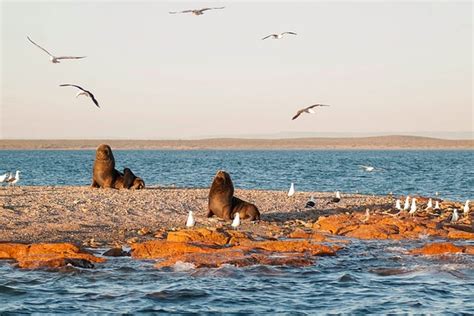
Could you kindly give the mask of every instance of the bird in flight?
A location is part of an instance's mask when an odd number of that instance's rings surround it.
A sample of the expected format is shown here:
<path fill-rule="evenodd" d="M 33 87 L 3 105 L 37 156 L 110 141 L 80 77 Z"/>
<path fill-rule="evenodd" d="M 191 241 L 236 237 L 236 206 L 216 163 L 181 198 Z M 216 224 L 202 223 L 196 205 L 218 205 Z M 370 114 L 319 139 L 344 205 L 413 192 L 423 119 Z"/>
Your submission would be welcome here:
<path fill-rule="evenodd" d="M 294 120 L 299 117 L 302 113 L 307 113 L 312 114 L 317 113 L 312 109 L 319 106 L 328 106 L 330 105 L 319 104 L 315 104 L 302 109 L 298 110 L 296 114 L 292 119 L 293 120 Z"/>
<path fill-rule="evenodd" d="M 59 85 L 62 87 L 69 86 L 75 87 L 81 90 L 81 92 L 79 92 L 76 94 L 76 98 L 81 95 L 84 95 L 92 99 L 92 100 L 97 107 L 100 108 L 98 101 L 95 98 L 93 94 L 89 91 L 88 91 L 77 85 L 69 84 L 63 84 Z"/>
<path fill-rule="evenodd" d="M 297 33 L 293 32 L 282 32 L 284 33 L 276 34 L 277 33 L 271 34 L 262 38 L 262 40 L 264 40 L 271 37 L 271 38 L 275 39 L 279 39 L 283 38 L 284 35 L 289 34 L 293 35 L 297 35 Z"/>
<path fill-rule="evenodd" d="M 45 49 L 37 44 L 27 36 L 27 39 L 33 44 L 45 52 L 50 56 L 50 61 L 53 63 L 60 63 L 60 60 L 65 59 L 81 59 L 87 57 L 85 56 L 78 56 L 80 57 L 72 56 L 54 56 Z"/>
<path fill-rule="evenodd" d="M 196 16 L 203 15 L 205 11 L 212 10 L 220 9 L 224 9 L 226 7 L 208 7 L 210 8 L 195 9 L 191 10 L 177 11 L 172 11 L 168 13 L 170 14 L 187 13 L 191 13 Z"/>

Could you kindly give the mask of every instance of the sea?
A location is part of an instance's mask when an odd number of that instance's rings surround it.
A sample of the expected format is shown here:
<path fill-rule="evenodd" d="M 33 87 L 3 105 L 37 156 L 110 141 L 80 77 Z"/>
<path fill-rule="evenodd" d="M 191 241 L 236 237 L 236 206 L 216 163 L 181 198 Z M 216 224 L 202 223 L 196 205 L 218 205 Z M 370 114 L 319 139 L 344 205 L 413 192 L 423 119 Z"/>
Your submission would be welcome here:
<path fill-rule="evenodd" d="M 456 255 L 437 257 L 414 256 L 406 253 L 411 249 L 436 240 L 420 235 L 420 239 L 405 241 L 383 240 L 361 241 L 355 239 L 335 256 L 318 258 L 313 266 L 300 268 L 257 265 L 243 268 L 228 266 L 212 269 L 195 269 L 191 264 L 179 263 L 170 268 L 156 269 L 153 261 L 125 258 L 113 258 L 93 269 L 68 268 L 58 271 L 42 271 L 20 270 L 12 266 L 12 262 L 0 260 L 0 314 L 46 313 L 51 314 L 204 314 L 233 315 L 256 314 L 279 315 L 362 314 L 474 314 L 474 256 Z M 204 188 L 209 186 L 217 170 L 226 170 L 231 174 L 235 187 L 241 189 L 288 190 L 291 182 L 300 191 L 319 191 L 384 195 L 419 195 L 461 201 L 474 198 L 474 150 L 468 150 L 265 150 L 114 150 L 117 170 L 129 167 L 137 175 L 143 177 L 148 186 L 188 188 Z M 19 185 L 44 186 L 90 186 L 95 151 L 89 150 L 5 150 L 0 152 L 0 173 L 21 171 Z M 458 241 L 459 245 L 474 245 L 474 241 Z M 375 170 L 368 172 L 362 166 L 373 166 Z M 99 255 L 107 249 L 91 249 Z"/>

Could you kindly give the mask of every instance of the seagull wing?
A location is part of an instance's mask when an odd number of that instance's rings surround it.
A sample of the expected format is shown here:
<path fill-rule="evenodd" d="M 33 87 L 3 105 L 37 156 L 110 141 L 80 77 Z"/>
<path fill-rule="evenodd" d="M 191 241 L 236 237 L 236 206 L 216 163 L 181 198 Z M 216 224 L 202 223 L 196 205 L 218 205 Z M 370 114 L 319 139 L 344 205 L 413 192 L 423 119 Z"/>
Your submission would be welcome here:
<path fill-rule="evenodd" d="M 302 112 L 303 114 L 304 110 L 299 110 L 296 114 L 292 119 L 293 120 L 294 120 L 300 116 Z"/>
<path fill-rule="evenodd" d="M 284 32 L 280 34 L 282 35 L 286 34 L 297 35 L 297 33 L 293 32 Z"/>
<path fill-rule="evenodd" d="M 210 8 L 205 8 L 197 10 L 198 11 L 203 12 L 209 10 L 219 9 L 223 9 L 226 7 L 208 7 Z"/>
<path fill-rule="evenodd" d="M 88 95 L 92 100 L 97 107 L 100 108 L 98 101 L 96 100 L 94 96 L 90 91 L 86 90 L 81 87 L 77 85 L 69 84 L 62 84 L 60 85 L 61 87 L 70 86 L 75 87 L 87 93 Z"/>
<path fill-rule="evenodd" d="M 169 12 L 170 14 L 185 13 L 190 13 L 194 11 L 195 10 L 186 10 L 182 11 L 175 11 Z"/>
<path fill-rule="evenodd" d="M 33 44 L 48 54 L 49 56 L 54 57 L 54 56 L 45 49 L 37 44 L 27 36 L 27 39 Z"/>
<path fill-rule="evenodd" d="M 62 56 L 60 57 L 56 57 L 56 59 L 81 59 L 87 57 L 85 56 L 77 56 L 79 57 L 73 56 Z"/>
<path fill-rule="evenodd" d="M 88 91 L 86 91 L 89 95 L 92 100 L 97 107 L 100 108 L 98 101 L 97 101 L 92 93 Z"/>
<path fill-rule="evenodd" d="M 276 34 L 271 34 L 267 36 L 263 38 L 261 39 L 264 40 L 275 35 Z"/>
<path fill-rule="evenodd" d="M 309 106 L 304 109 L 307 110 L 320 106 L 328 106 L 330 105 L 319 104 L 316 104 Z"/>

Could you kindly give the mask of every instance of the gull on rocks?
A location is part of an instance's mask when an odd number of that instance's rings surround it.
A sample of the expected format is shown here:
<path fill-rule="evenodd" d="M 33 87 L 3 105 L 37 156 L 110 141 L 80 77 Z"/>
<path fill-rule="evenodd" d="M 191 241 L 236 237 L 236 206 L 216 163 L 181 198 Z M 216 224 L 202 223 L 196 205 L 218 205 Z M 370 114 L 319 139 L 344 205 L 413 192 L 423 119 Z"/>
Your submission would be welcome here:
<path fill-rule="evenodd" d="M 427 204 L 427 205 L 426 209 L 429 210 L 427 209 L 432 209 L 433 208 L 432 199 L 433 198 L 430 198 Z"/>
<path fill-rule="evenodd" d="M 413 198 L 412 200 L 411 207 L 409 213 L 412 217 L 414 215 L 417 209 L 416 202 L 416 198 Z"/>
<path fill-rule="evenodd" d="M 402 209 L 407 210 L 408 210 L 410 206 L 410 198 L 407 194 L 406 200 L 405 198 L 404 208 Z"/>
<path fill-rule="evenodd" d="M 453 212 L 451 220 L 451 223 L 454 223 L 458 221 L 459 217 L 457 209 L 454 209 Z"/>
<path fill-rule="evenodd" d="M 237 213 L 235 213 L 233 221 L 231 225 L 234 228 L 238 228 L 236 227 L 240 226 L 240 215 L 237 211 Z"/>
<path fill-rule="evenodd" d="M 302 113 L 314 114 L 316 113 L 313 109 L 313 108 L 323 106 L 328 106 L 330 105 L 320 104 L 315 104 L 310 106 L 309 106 L 299 110 L 297 112 L 292 118 L 292 120 L 294 120 L 299 117 Z"/>
<path fill-rule="evenodd" d="M 434 210 L 440 210 L 441 209 L 439 203 L 439 201 L 435 201 L 435 205 Z"/>
<path fill-rule="evenodd" d="M 6 182 L 8 175 L 8 173 L 4 173 L 6 174 L 0 176 L 0 183 Z"/>
<path fill-rule="evenodd" d="M 316 204 L 314 198 L 314 196 L 311 196 L 309 200 L 307 202 L 305 206 L 305 208 L 313 208 Z"/>
<path fill-rule="evenodd" d="M 470 202 L 470 200 L 466 200 L 465 204 L 463 208 L 463 215 L 466 216 L 467 216 L 470 210 L 469 204 Z"/>
<path fill-rule="evenodd" d="M 290 188 L 288 192 L 288 196 L 290 197 L 294 195 L 295 193 L 294 183 L 291 183 Z"/>
<path fill-rule="evenodd" d="M 395 208 L 400 211 L 402 210 L 401 206 L 401 202 L 399 198 L 398 200 L 397 198 Z"/>
<path fill-rule="evenodd" d="M 15 175 L 16 176 L 12 177 L 11 173 L 9 179 L 6 181 L 10 184 L 8 185 L 14 185 L 19 182 L 20 178 L 19 173 L 20 175 L 20 171 L 18 170 L 17 170 Z"/>
<path fill-rule="evenodd" d="M 198 16 L 203 15 L 205 11 L 212 10 L 223 9 L 226 7 L 210 7 L 206 8 L 198 9 L 193 9 L 181 11 L 170 11 L 169 14 L 176 14 L 187 13 L 191 13 L 196 16 Z"/>
<path fill-rule="evenodd" d="M 98 108 L 100 108 L 98 101 L 95 98 L 93 94 L 89 91 L 88 91 L 77 85 L 69 84 L 62 84 L 59 86 L 63 87 L 70 86 L 75 87 L 81 90 L 81 92 L 79 92 L 76 94 L 76 98 L 81 95 L 83 95 L 89 97 Z"/>
<path fill-rule="evenodd" d="M 193 215 L 193 211 L 189 211 L 188 217 L 186 223 L 186 227 L 194 227 L 195 225 L 195 220 Z"/>
<path fill-rule="evenodd" d="M 262 38 L 262 40 L 269 39 L 267 38 L 278 39 L 282 39 L 285 35 L 289 34 L 290 35 L 297 35 L 297 33 L 293 32 L 292 32 L 286 31 L 288 32 L 283 32 L 279 34 L 275 33 L 268 35 Z"/>
<path fill-rule="evenodd" d="M 74 56 L 54 56 L 45 49 L 37 44 L 27 36 L 27 39 L 33 44 L 45 52 L 50 56 L 50 61 L 53 63 L 60 63 L 60 60 L 67 59 L 81 59 L 87 57 L 85 56 L 78 56 L 80 57 Z"/>
<path fill-rule="evenodd" d="M 339 191 L 335 192 L 335 197 L 332 198 L 327 204 L 333 203 L 337 203 L 341 200 L 341 196 Z"/>

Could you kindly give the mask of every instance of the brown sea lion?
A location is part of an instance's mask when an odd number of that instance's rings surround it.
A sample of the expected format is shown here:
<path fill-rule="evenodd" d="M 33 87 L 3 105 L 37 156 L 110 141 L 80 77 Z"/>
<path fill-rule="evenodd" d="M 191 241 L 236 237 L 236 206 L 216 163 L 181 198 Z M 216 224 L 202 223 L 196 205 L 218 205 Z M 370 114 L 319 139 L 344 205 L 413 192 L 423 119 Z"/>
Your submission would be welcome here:
<path fill-rule="evenodd" d="M 245 201 L 241 199 L 234 196 L 232 199 L 232 215 L 231 213 L 232 218 L 234 217 L 235 213 L 239 213 L 240 219 L 250 219 L 250 221 L 259 220 L 260 220 L 260 213 L 257 207 L 253 204 Z"/>
<path fill-rule="evenodd" d="M 209 200 L 207 217 L 211 217 L 215 215 L 226 220 L 231 220 L 234 216 L 235 213 L 239 213 L 241 219 L 260 220 L 260 214 L 258 209 L 255 205 L 233 196 L 234 190 L 233 184 L 229 174 L 224 171 L 218 171 L 212 183 L 209 193 Z"/>
<path fill-rule="evenodd" d="M 115 169 L 115 160 L 110 146 L 105 144 L 101 144 L 97 149 L 96 156 L 93 167 L 93 176 L 92 187 L 97 188 L 123 188 L 123 176 L 120 172 Z"/>
<path fill-rule="evenodd" d="M 219 170 L 216 174 L 214 178 L 209 192 L 208 205 L 208 212 L 207 217 L 211 217 L 215 215 L 226 220 L 231 220 L 232 206 L 232 201 L 234 190 L 233 184 L 229 174 L 227 172 Z"/>
<path fill-rule="evenodd" d="M 142 178 L 136 176 L 129 168 L 125 168 L 123 172 L 123 188 L 128 189 L 142 189 L 146 186 Z"/>

